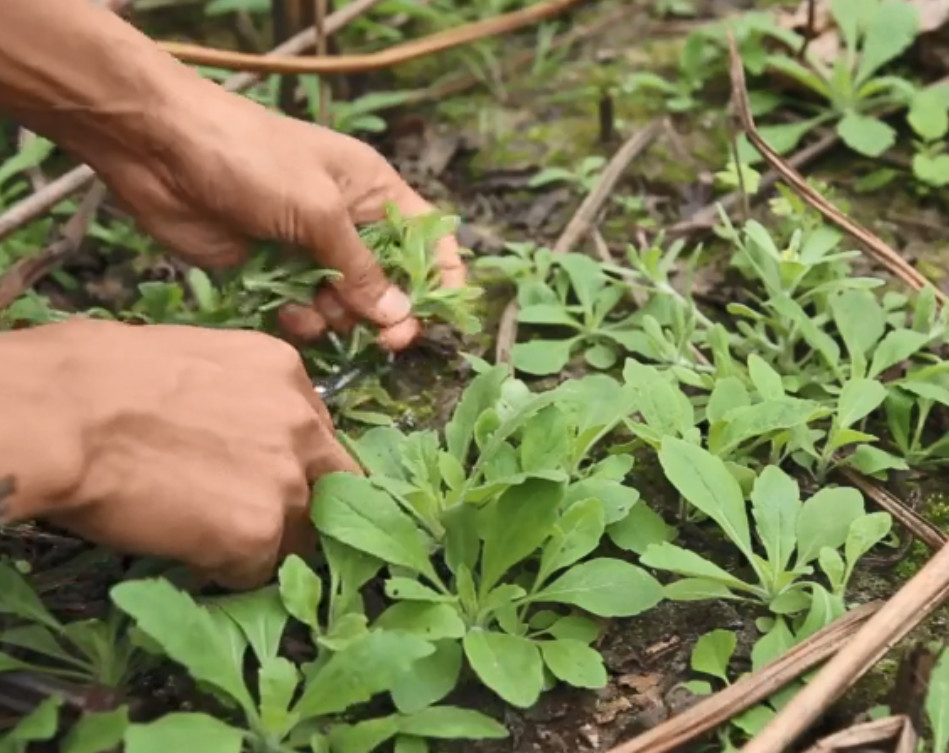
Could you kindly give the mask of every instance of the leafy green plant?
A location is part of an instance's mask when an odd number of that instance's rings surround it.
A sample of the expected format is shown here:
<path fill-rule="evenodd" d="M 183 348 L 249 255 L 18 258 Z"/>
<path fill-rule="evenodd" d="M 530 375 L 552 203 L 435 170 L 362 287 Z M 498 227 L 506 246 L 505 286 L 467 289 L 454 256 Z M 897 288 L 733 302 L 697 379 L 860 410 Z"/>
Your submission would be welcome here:
<path fill-rule="evenodd" d="M 16 654 L 0 652 L 0 671 L 32 670 L 79 682 L 92 683 L 116 690 L 124 689 L 132 677 L 149 666 L 151 662 L 121 614 L 112 611 L 103 619 L 93 618 L 64 623 L 51 614 L 25 578 L 10 563 L 0 562 L 0 613 L 22 619 L 23 624 L 0 630 L 0 645 L 18 650 Z"/>
<path fill-rule="evenodd" d="M 699 105 L 698 94 L 702 89 L 709 75 L 708 63 L 710 55 L 718 55 L 711 47 L 707 36 L 702 33 L 692 33 L 687 37 L 678 61 L 677 69 L 674 76 L 666 78 L 649 71 L 640 71 L 632 73 L 621 82 L 621 90 L 627 95 L 634 95 L 640 92 L 656 93 L 662 97 L 666 109 L 673 113 L 686 112 L 694 109 Z"/>
<path fill-rule="evenodd" d="M 390 688 L 397 678 L 435 650 L 429 642 L 403 631 L 369 630 L 351 639 L 338 649 L 301 668 L 277 653 L 289 615 L 274 587 L 200 606 L 165 580 L 128 581 L 113 588 L 112 598 L 171 659 L 183 665 L 195 680 L 233 708 L 243 724 L 237 727 L 203 713 L 175 712 L 150 723 L 132 725 L 125 734 L 127 751 L 156 750 L 176 739 L 202 740 L 201 750 L 238 750 L 242 744 L 262 753 L 297 750 L 336 751 L 343 753 L 365 753 L 394 737 L 490 738 L 507 736 L 503 726 L 478 712 L 449 706 L 425 708 L 413 714 L 398 713 L 347 724 L 339 715 Z M 249 646 L 257 667 L 256 693 L 245 683 L 244 661 Z M 288 590 L 289 577 L 281 584 Z"/>
<path fill-rule="evenodd" d="M 626 286 L 607 275 L 601 264 L 582 254 L 569 253 L 550 257 L 551 267 L 550 283 L 529 279 L 518 287 L 518 321 L 525 324 L 554 326 L 572 333 L 562 339 L 536 339 L 516 344 L 512 351 L 513 363 L 518 370 L 535 375 L 553 374 L 562 370 L 576 350 L 583 347 L 585 361 L 596 369 L 607 369 L 613 366 L 624 349 L 634 347 L 641 337 L 629 316 L 618 315 L 617 311 L 627 290 Z"/>
<path fill-rule="evenodd" d="M 599 178 L 601 172 L 606 163 L 606 159 L 598 154 L 584 158 L 575 169 L 560 167 L 546 167 L 533 176 L 528 183 L 530 187 L 535 188 L 558 183 L 566 184 L 579 194 L 587 194 Z"/>
<path fill-rule="evenodd" d="M 777 54 L 767 57 L 768 68 L 792 79 L 826 101 L 826 106 L 815 115 L 801 122 L 771 127 L 762 134 L 777 152 L 785 152 L 794 147 L 806 133 L 827 122 L 835 122 L 837 131 L 844 143 L 857 152 L 872 157 L 878 156 L 895 144 L 896 132 L 880 118 L 877 114 L 892 106 L 906 106 L 913 96 L 914 86 L 903 78 L 880 74 L 882 68 L 902 54 L 916 38 L 919 26 L 918 14 L 914 5 L 896 0 L 832 0 L 830 8 L 843 44 L 843 49 L 830 68 L 813 54 L 806 54 L 806 65 L 788 54 Z"/>
<path fill-rule="evenodd" d="M 591 376 L 536 395 L 499 366 L 478 375 L 467 389 L 441 437 L 430 431 L 404 435 L 392 428 L 375 428 L 350 444 L 370 475 L 365 479 L 337 473 L 318 482 L 312 519 L 323 536 L 387 563 L 391 575 L 385 593 L 395 602 L 374 623 L 386 629 L 411 629 L 443 644 L 430 670 L 414 672 L 394 694 L 397 706 L 419 697 L 436 701 L 455 687 L 464 657 L 480 681 L 513 705 L 531 706 L 544 686 L 545 671 L 568 683 L 588 688 L 606 681 L 600 657 L 588 644 L 598 635 L 595 623 L 562 607 L 575 607 L 598 616 L 636 615 L 656 604 L 660 587 L 646 572 L 622 560 L 606 557 L 586 559 L 607 532 L 620 545 L 633 550 L 669 536 L 666 527 L 639 500 L 638 492 L 620 483 L 631 466 L 631 458 L 615 455 L 593 463 L 587 459 L 593 446 L 618 422 L 616 407 L 624 400 L 622 387 L 606 376 Z"/>
<path fill-rule="evenodd" d="M 766 468 L 755 478 L 750 496 L 755 535 L 753 539 L 741 486 L 724 462 L 696 444 L 672 437 L 663 437 L 658 457 L 667 477 L 687 502 L 713 521 L 739 551 L 754 575 L 754 582 L 743 580 L 695 553 L 667 542 L 650 546 L 642 557 L 644 565 L 684 576 L 664 587 L 668 599 L 690 600 L 715 598 L 749 600 L 765 605 L 775 615 L 798 618 L 797 630 L 811 634 L 844 613 L 843 595 L 858 559 L 888 535 L 892 522 L 888 513 L 865 513 L 861 493 L 855 489 L 826 487 L 802 503 L 797 483 L 774 465 Z M 814 573 L 814 562 L 820 567 L 830 588 L 808 578 Z"/>
<path fill-rule="evenodd" d="M 912 163 L 913 174 L 918 180 L 927 185 L 938 188 L 949 184 L 949 154 L 946 154 L 946 136 L 949 131 L 949 86 L 935 86 L 918 91 L 912 99 L 907 116 L 907 120 L 918 138 L 914 142 L 915 152 Z"/>
<path fill-rule="evenodd" d="M 926 715 L 932 728 L 932 753 L 945 753 L 949 748 L 949 651 L 943 648 L 929 678 L 929 687 L 926 695 L 925 706 Z"/>

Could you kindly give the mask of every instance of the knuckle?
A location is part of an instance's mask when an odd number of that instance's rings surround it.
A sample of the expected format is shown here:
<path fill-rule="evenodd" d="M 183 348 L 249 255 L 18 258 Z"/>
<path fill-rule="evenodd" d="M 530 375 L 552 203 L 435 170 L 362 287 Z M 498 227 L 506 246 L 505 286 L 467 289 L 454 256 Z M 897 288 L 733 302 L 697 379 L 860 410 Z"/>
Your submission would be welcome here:
<path fill-rule="evenodd" d="M 229 539 L 229 553 L 236 559 L 244 560 L 266 558 L 272 555 L 279 547 L 282 536 L 284 518 L 282 505 L 275 504 L 246 510 L 231 519 L 231 533 Z"/>

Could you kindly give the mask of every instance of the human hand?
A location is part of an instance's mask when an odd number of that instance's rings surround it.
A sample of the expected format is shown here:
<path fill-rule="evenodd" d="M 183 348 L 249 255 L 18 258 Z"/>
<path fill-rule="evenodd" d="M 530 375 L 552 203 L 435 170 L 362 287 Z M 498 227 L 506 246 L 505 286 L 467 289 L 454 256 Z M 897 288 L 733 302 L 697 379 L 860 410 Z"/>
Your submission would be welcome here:
<path fill-rule="evenodd" d="M 275 113 L 199 79 L 175 95 L 173 103 L 155 109 L 146 120 L 167 146 L 133 155 L 119 142 L 95 155 L 97 171 L 135 215 L 142 227 L 194 264 L 206 267 L 232 266 L 245 259 L 251 238 L 275 240 L 297 247 L 320 264 L 338 270 L 343 275 L 317 292 L 313 307 L 287 306 L 279 319 L 288 333 L 304 340 L 317 339 L 328 327 L 345 332 L 363 318 L 381 327 L 380 343 L 394 351 L 406 347 L 418 333 L 419 323 L 410 316 L 409 298 L 387 280 L 372 254 L 362 243 L 354 225 L 384 219 L 386 203 L 392 200 L 406 216 L 425 213 L 435 209 L 404 182 L 392 166 L 374 149 L 357 139 Z M 454 237 L 444 237 L 438 250 L 444 286 L 463 286 L 466 274 Z"/>
<path fill-rule="evenodd" d="M 311 550 L 316 541 L 309 518 L 310 484 L 326 472 L 360 470 L 335 438 L 330 416 L 313 389 L 295 349 L 281 340 L 253 332 L 166 325 L 136 326 L 86 319 L 73 320 L 0 335 L 0 351 L 10 367 L 0 379 L 6 431 L 0 431 L 0 472 L 14 476 L 16 491 L 4 500 L 3 521 L 44 518 L 87 539 L 132 554 L 158 556 L 185 562 L 201 575 L 232 588 L 254 587 L 270 577 L 281 554 Z M 23 435 L 39 431 L 34 442 Z"/>

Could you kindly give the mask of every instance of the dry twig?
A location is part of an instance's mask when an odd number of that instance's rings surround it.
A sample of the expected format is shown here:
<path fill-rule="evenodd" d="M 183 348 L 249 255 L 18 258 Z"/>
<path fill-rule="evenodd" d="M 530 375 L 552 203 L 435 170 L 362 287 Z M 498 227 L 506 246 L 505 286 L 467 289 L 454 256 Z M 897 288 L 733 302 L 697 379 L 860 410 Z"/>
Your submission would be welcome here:
<path fill-rule="evenodd" d="M 881 607 L 877 602 L 863 605 L 849 612 L 756 672 L 745 676 L 716 694 L 708 697 L 681 713 L 633 739 L 612 748 L 607 753 L 662 753 L 679 749 L 687 743 L 713 729 L 744 710 L 769 697 L 793 679 L 825 660 L 852 639 L 853 634 Z"/>
<path fill-rule="evenodd" d="M 161 49 L 188 63 L 264 73 L 303 73 L 330 74 L 362 72 L 390 67 L 412 60 L 490 37 L 511 32 L 562 13 L 583 0 L 550 0 L 515 11 L 471 23 L 372 53 L 312 58 L 279 54 L 257 55 L 204 47 L 196 44 L 164 41 L 158 43 Z"/>
<path fill-rule="evenodd" d="M 589 232 L 597 216 L 628 165 L 651 144 L 662 129 L 662 121 L 656 120 L 634 134 L 619 148 L 604 169 L 596 183 L 580 205 L 553 246 L 553 253 L 560 254 L 568 253 L 582 236 Z M 516 299 L 512 299 L 505 308 L 500 320 L 495 352 L 495 363 L 510 363 L 512 349 L 517 337 L 517 322 L 518 308 Z"/>
<path fill-rule="evenodd" d="M 0 310 L 6 307 L 51 270 L 58 266 L 78 248 L 94 215 L 106 194 L 106 187 L 101 183 L 96 181 L 83 198 L 77 211 L 64 225 L 61 238 L 36 255 L 22 259 L 11 266 L 0 278 Z"/>
<path fill-rule="evenodd" d="M 824 738 L 808 749 L 804 753 L 831 753 L 897 739 L 897 744 L 894 753 L 915 753 L 918 737 L 909 716 L 897 715 L 869 722 L 858 724 Z"/>
<path fill-rule="evenodd" d="M 804 177 L 777 154 L 758 133 L 751 112 L 744 76 L 744 69 L 733 35 L 729 32 L 730 72 L 734 109 L 749 140 L 780 175 L 809 205 L 816 209 L 826 218 L 843 229 L 863 244 L 872 257 L 882 264 L 893 274 L 915 289 L 920 289 L 930 284 L 925 277 L 881 239 L 873 233 L 842 213 L 807 183 Z M 934 290 L 941 302 L 945 303 L 948 299 L 939 289 Z"/>
<path fill-rule="evenodd" d="M 879 609 L 875 614 L 768 724 L 763 731 L 742 749 L 742 753 L 778 753 L 787 749 L 809 726 L 815 722 L 838 697 L 876 663 L 889 650 L 949 598 L 949 547 L 942 547 L 922 569 Z"/>

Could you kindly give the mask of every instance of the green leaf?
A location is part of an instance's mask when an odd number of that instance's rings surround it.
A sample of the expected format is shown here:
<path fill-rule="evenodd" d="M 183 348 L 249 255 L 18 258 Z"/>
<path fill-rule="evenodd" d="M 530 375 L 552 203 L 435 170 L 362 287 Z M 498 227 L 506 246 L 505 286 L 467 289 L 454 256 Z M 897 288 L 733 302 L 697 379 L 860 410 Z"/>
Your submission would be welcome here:
<path fill-rule="evenodd" d="M 718 629 L 702 635 L 696 643 L 691 655 L 691 666 L 694 671 L 699 672 L 719 678 L 728 683 L 727 669 L 737 644 L 737 639 L 733 631 Z"/>
<path fill-rule="evenodd" d="M 112 711 L 85 713 L 70 730 L 63 743 L 60 753 L 106 753 L 115 749 L 121 742 L 129 725 L 127 706 L 122 706 Z"/>
<path fill-rule="evenodd" d="M 821 569 L 828 579 L 832 587 L 836 590 L 842 589 L 845 580 L 846 566 L 838 550 L 827 547 L 823 547 L 820 551 L 818 558 L 818 562 Z"/>
<path fill-rule="evenodd" d="M 394 564 L 416 571 L 437 582 L 437 577 L 430 562 L 425 538 L 414 522 L 389 495 L 374 487 L 368 479 L 345 473 L 332 473 L 321 477 L 315 487 L 311 514 L 314 524 L 320 532 L 352 547 Z"/>
<path fill-rule="evenodd" d="M 864 503 L 862 495 L 859 490 L 845 487 L 823 488 L 804 503 L 799 514 L 797 526 L 798 553 L 797 560 L 798 566 L 816 560 L 822 547 L 828 547 L 836 549 L 842 546 L 846 539 L 851 523 L 864 513 Z"/>
<path fill-rule="evenodd" d="M 789 397 L 777 399 L 770 399 L 751 405 L 735 409 L 726 416 L 717 436 L 710 436 L 709 447 L 718 455 L 727 454 L 747 440 L 768 435 L 773 432 L 802 426 L 821 414 L 820 405 L 813 401 Z"/>
<path fill-rule="evenodd" d="M 857 561 L 888 535 L 892 526 L 892 519 L 889 513 L 880 511 L 864 515 L 853 520 L 847 534 L 844 550 L 848 568 L 846 578 L 848 578 Z"/>
<path fill-rule="evenodd" d="M 509 489 L 490 507 L 484 511 L 481 532 L 484 542 L 483 546 L 481 592 L 485 593 L 496 585 L 504 574 L 515 564 L 526 558 L 541 545 L 555 525 L 559 506 L 563 496 L 563 486 L 558 483 L 538 478 L 530 478 L 521 484 Z"/>
<path fill-rule="evenodd" d="M 649 546 L 641 557 L 641 562 L 645 565 L 652 568 L 671 572 L 690 577 L 719 582 L 729 587 L 740 589 L 749 587 L 744 582 L 695 552 L 669 543 L 663 543 L 656 545 Z"/>
<path fill-rule="evenodd" d="M 415 580 L 402 577 L 393 577 L 385 581 L 384 588 L 386 596 L 396 600 L 430 602 L 454 602 L 456 597 L 441 593 Z"/>
<path fill-rule="evenodd" d="M 624 380 L 635 396 L 636 407 L 650 427 L 662 434 L 679 435 L 693 427 L 694 421 L 691 404 L 685 396 L 675 387 L 655 367 L 643 365 L 629 358 L 624 366 Z"/>
<path fill-rule="evenodd" d="M 455 608 L 449 604 L 408 601 L 404 601 L 392 605 L 381 614 L 375 623 L 376 627 L 388 630 L 397 630 L 406 632 L 429 641 L 435 641 L 447 638 L 460 639 L 465 633 L 465 625 Z"/>
<path fill-rule="evenodd" d="M 560 617 L 545 631 L 555 638 L 577 640 L 587 644 L 592 643 L 599 636 L 599 628 L 596 622 L 584 616 L 573 614 Z"/>
<path fill-rule="evenodd" d="M 399 735 L 396 739 L 394 744 L 393 753 L 429 753 L 429 749 L 426 739 L 404 735 Z"/>
<path fill-rule="evenodd" d="M 775 621 L 771 629 L 755 643 L 751 651 L 752 667 L 755 672 L 770 662 L 786 653 L 794 645 L 795 639 L 784 619 L 779 617 Z"/>
<path fill-rule="evenodd" d="M 322 581 L 298 555 L 290 554 L 285 560 L 278 573 L 279 589 L 284 606 L 291 616 L 315 630 L 319 630 L 317 611 L 322 596 Z"/>
<path fill-rule="evenodd" d="M 608 677 L 602 658 L 599 653 L 581 641 L 577 640 L 564 639 L 560 640 L 538 642 L 545 663 L 555 677 L 571 686 L 587 688 L 600 688 L 606 685 Z"/>
<path fill-rule="evenodd" d="M 716 599 L 724 600 L 738 598 L 723 582 L 699 578 L 684 578 L 665 585 L 663 590 L 666 598 L 675 601 L 700 601 Z"/>
<path fill-rule="evenodd" d="M 580 501 L 592 498 L 599 500 L 603 506 L 604 516 L 604 522 L 608 525 L 625 519 L 630 512 L 638 507 L 639 493 L 635 488 L 603 478 L 592 476 L 570 484 L 567 488 L 562 506 L 568 506 Z"/>
<path fill-rule="evenodd" d="M 801 507 L 799 487 L 796 481 L 775 466 L 767 466 L 756 479 L 751 496 L 753 513 L 758 533 L 767 554 L 767 558 L 774 572 L 783 572 L 789 563 L 796 544 L 796 526 Z"/>
<path fill-rule="evenodd" d="M 257 658 L 262 661 L 266 658 L 276 656 L 281 638 L 288 619 L 288 613 L 284 607 L 276 587 L 271 586 L 254 591 L 227 596 L 208 603 L 213 618 L 215 609 L 219 609 L 235 622 L 252 647 Z"/>
<path fill-rule="evenodd" d="M 865 368 L 865 355 L 882 337 L 885 329 L 885 313 L 875 297 L 870 291 L 863 289 L 849 289 L 830 299 L 830 303 L 835 323 L 853 361 L 860 360 L 864 365 L 859 371 L 857 375 L 861 374 Z"/>
<path fill-rule="evenodd" d="M 0 602 L 0 612 L 17 616 L 32 622 L 37 622 L 49 628 L 55 632 L 59 632 L 62 628 L 60 624 L 45 607 L 28 582 L 12 565 L 0 561 L 0 593 L 4 594 Z"/>
<path fill-rule="evenodd" d="M 174 712 L 166 715 L 148 724 L 131 724 L 125 735 L 125 753 L 164 753 L 169 750 L 194 750 L 203 753 L 240 753 L 244 733 L 207 714 L 197 713 Z"/>
<path fill-rule="evenodd" d="M 532 601 L 542 601 L 572 604 L 598 616 L 607 617 L 633 616 L 653 607 L 662 599 L 662 588 L 656 580 L 642 569 L 621 560 L 610 558 L 597 558 L 572 567 L 539 592 L 530 597 Z"/>
<path fill-rule="evenodd" d="M 949 131 L 949 111 L 944 93 L 933 87 L 925 87 L 915 93 L 911 102 L 907 116 L 907 120 L 915 132 L 926 141 L 934 141 L 943 138 Z"/>
<path fill-rule="evenodd" d="M 758 704 L 748 709 L 731 720 L 731 722 L 749 737 L 753 737 L 762 731 L 765 727 L 775 716 L 775 711 L 765 704 Z"/>
<path fill-rule="evenodd" d="M 912 166 L 914 175 L 922 182 L 935 187 L 942 187 L 949 184 L 949 155 L 945 154 L 932 155 L 920 152 L 913 155 Z"/>
<path fill-rule="evenodd" d="M 908 470 L 909 467 L 905 460 L 873 446 L 864 444 L 857 447 L 852 454 L 845 459 L 843 464 L 852 467 L 866 475 L 876 476 L 888 470 Z"/>
<path fill-rule="evenodd" d="M 366 720 L 351 725 L 345 724 L 337 724 L 330 728 L 329 737 L 331 750 L 340 753 L 368 753 L 397 734 L 399 729 L 397 717 L 391 716 Z"/>
<path fill-rule="evenodd" d="M 463 661 L 461 643 L 454 640 L 436 641 L 434 653 L 417 661 L 405 672 L 396 679 L 391 689 L 391 695 L 396 708 L 403 713 L 416 712 L 442 699 L 456 687 Z"/>
<path fill-rule="evenodd" d="M 514 366 L 520 371 L 533 375 L 542 376 L 560 373 L 569 361 L 574 340 L 531 340 L 530 342 L 518 343 L 513 346 L 511 353 Z"/>
<path fill-rule="evenodd" d="M 171 659 L 183 665 L 196 680 L 208 683 L 233 698 L 249 713 L 255 705 L 244 683 L 240 658 L 232 653 L 228 642 L 221 640 L 218 627 L 208 610 L 196 604 L 189 595 L 177 589 L 164 579 L 149 579 L 119 583 L 110 590 L 111 600 L 122 610 L 134 619 L 140 629 L 160 646 Z M 182 724 L 202 725 L 200 721 L 186 721 Z M 171 727 L 159 727 L 163 735 Z"/>
<path fill-rule="evenodd" d="M 616 351 L 613 347 L 602 343 L 598 343 L 588 348 L 584 353 L 584 360 L 593 368 L 601 370 L 606 370 L 611 368 L 615 365 L 618 358 Z"/>
<path fill-rule="evenodd" d="M 785 394 L 781 377 L 769 364 L 756 354 L 751 354 L 748 359 L 749 375 L 756 389 L 761 397 L 766 400 L 775 400 L 783 398 Z"/>
<path fill-rule="evenodd" d="M 558 325 L 576 328 L 578 324 L 577 320 L 572 316 L 564 306 L 558 303 L 538 303 L 524 306 L 518 310 L 518 319 L 520 323 L 540 325 Z"/>
<path fill-rule="evenodd" d="M 543 687 L 543 666 L 539 650 L 533 642 L 523 637 L 479 629 L 474 629 L 465 636 L 463 643 L 465 654 L 469 663 L 481 682 L 507 702 L 519 708 L 528 708 L 536 702 Z"/>
<path fill-rule="evenodd" d="M 852 149 L 868 157 L 878 157 L 894 145 L 896 137 L 896 133 L 894 129 L 881 120 L 852 111 L 849 111 L 840 121 L 837 126 L 837 131 L 843 141 Z"/>
<path fill-rule="evenodd" d="M 929 339 L 928 335 L 908 329 L 897 329 L 888 333 L 879 344 L 874 352 L 870 369 L 868 376 L 875 377 L 887 369 L 905 360 L 925 346 Z"/>
<path fill-rule="evenodd" d="M 746 556 L 751 557 L 751 541 L 744 499 L 739 485 L 722 460 L 696 445 L 673 437 L 663 437 L 659 458 L 666 476 L 687 501 L 714 520 Z"/>
<path fill-rule="evenodd" d="M 603 288 L 606 281 L 606 276 L 600 263 L 586 254 L 574 253 L 567 253 L 556 257 L 556 263 L 565 270 L 570 280 L 572 288 L 584 310 L 591 311 L 599 293 Z"/>
<path fill-rule="evenodd" d="M 584 557 L 596 548 L 605 531 L 605 525 L 603 504 L 597 499 L 590 498 L 573 503 L 559 519 L 551 536 L 544 545 L 541 558 L 540 571 L 544 578 L 556 571 L 570 565 Z"/>
<path fill-rule="evenodd" d="M 666 524 L 662 517 L 643 502 L 634 506 L 626 516 L 621 520 L 608 526 L 607 533 L 614 544 L 623 549 L 642 555 L 650 545 L 657 544 L 673 540 L 676 534 L 675 528 Z"/>
<path fill-rule="evenodd" d="M 260 714 L 264 727 L 275 736 L 281 738 L 287 734 L 297 721 L 296 717 L 288 711 L 300 680 L 300 673 L 293 663 L 282 657 L 270 656 L 262 661 L 258 674 L 258 681 L 260 701 Z"/>
<path fill-rule="evenodd" d="M 435 648 L 429 643 L 406 633 L 373 631 L 350 643 L 333 655 L 309 680 L 293 710 L 303 720 L 344 711 L 351 706 L 368 701 L 375 694 L 391 688 L 399 677 L 411 667 L 416 660 L 431 655 Z"/>
<path fill-rule="evenodd" d="M 930 382 L 918 381 L 907 379 L 898 384 L 903 389 L 925 399 L 940 403 L 945 406 L 949 406 L 949 389 L 941 385 Z"/>
<path fill-rule="evenodd" d="M 933 753 L 945 753 L 949 748 L 949 650 L 943 649 L 931 673 L 925 703 L 926 714 L 932 729 L 933 737 Z"/>
<path fill-rule="evenodd" d="M 919 18 L 915 6 L 900 0 L 886 0 L 877 6 L 869 21 L 862 44 L 860 60 L 854 83 L 858 87 L 864 83 L 882 66 L 896 58 L 909 48 L 915 39 L 919 29 Z"/>
<path fill-rule="evenodd" d="M 450 706 L 439 706 L 425 709 L 398 719 L 400 733 L 421 737 L 441 739 L 499 739 L 508 737 L 508 731 L 503 725 L 478 711 Z"/>
<path fill-rule="evenodd" d="M 732 410 L 749 405 L 750 399 L 746 387 L 739 377 L 729 376 L 717 380 L 712 390 L 706 410 L 706 414 L 710 424 L 720 421 Z"/>
<path fill-rule="evenodd" d="M 526 472 L 560 468 L 569 457 L 570 438 L 566 416 L 558 406 L 552 405 L 545 408 L 527 420 L 524 426 L 520 448 L 521 469 Z"/>
<path fill-rule="evenodd" d="M 803 589 L 799 587 L 793 587 L 784 591 L 772 599 L 768 604 L 770 611 L 775 614 L 782 615 L 790 615 L 798 613 L 807 608 L 811 600 Z M 821 551 L 828 551 L 826 548 Z"/>
<path fill-rule="evenodd" d="M 797 641 L 801 641 L 813 635 L 844 614 L 843 604 L 819 584 L 811 582 L 810 586 L 812 594 L 810 608 L 804 621 L 797 632 Z"/>
<path fill-rule="evenodd" d="M 451 419 L 446 425 L 444 430 L 447 449 L 457 459 L 464 462 L 467 458 L 474 432 L 474 427 L 478 417 L 495 403 L 501 394 L 501 386 L 509 376 L 507 366 L 499 365 L 475 377 L 464 391 L 454 411 Z M 396 452 L 398 447 L 392 447 Z"/>
<path fill-rule="evenodd" d="M 879 382 L 873 379 L 850 379 L 843 386 L 838 402 L 837 413 L 838 426 L 846 428 L 851 426 L 868 415 L 874 410 L 881 405 L 887 394 L 886 388 Z"/>
<path fill-rule="evenodd" d="M 53 739 L 56 734 L 58 727 L 59 709 L 63 700 L 57 696 L 52 696 L 44 699 L 27 715 L 20 720 L 13 729 L 0 739 L 0 748 L 5 753 L 25 753 L 28 743 L 45 741 Z"/>

